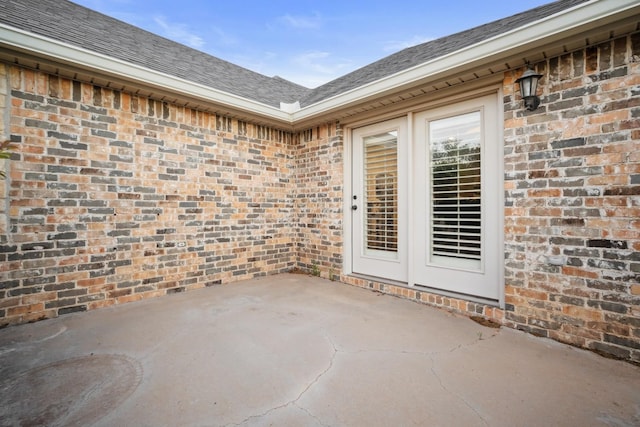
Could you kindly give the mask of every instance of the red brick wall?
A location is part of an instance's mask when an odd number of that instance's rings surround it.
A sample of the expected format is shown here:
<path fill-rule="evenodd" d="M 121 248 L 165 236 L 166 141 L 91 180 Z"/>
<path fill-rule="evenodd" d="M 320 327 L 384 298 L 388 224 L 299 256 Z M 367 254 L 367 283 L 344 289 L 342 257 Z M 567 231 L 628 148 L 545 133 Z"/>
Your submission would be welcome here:
<path fill-rule="evenodd" d="M 640 46 L 640 34 L 614 40 L 535 64 L 535 68 L 543 75 L 540 84 L 541 106 L 531 113 L 523 109 L 515 80 L 524 70 L 515 70 L 504 79 L 506 200 L 505 213 L 506 297 L 505 325 L 622 358 L 640 361 L 640 68 L 637 62 Z M 551 265 L 548 261 L 551 256 L 558 256 L 563 265 Z"/>
<path fill-rule="evenodd" d="M 7 220 L 0 230 L 0 324 L 17 323 L 274 273 L 287 271 L 297 263 L 291 224 L 296 222 L 291 175 L 296 166 L 292 134 L 247 123 L 15 67 L 10 67 L 11 137 L 18 148 L 11 163 L 8 193 L 8 212 L 0 213 Z"/>

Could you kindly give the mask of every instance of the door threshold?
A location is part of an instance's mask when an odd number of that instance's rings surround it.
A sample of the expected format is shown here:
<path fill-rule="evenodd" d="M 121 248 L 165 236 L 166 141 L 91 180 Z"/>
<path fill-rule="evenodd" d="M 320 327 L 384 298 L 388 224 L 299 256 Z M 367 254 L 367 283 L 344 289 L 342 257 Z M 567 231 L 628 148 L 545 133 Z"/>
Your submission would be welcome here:
<path fill-rule="evenodd" d="M 374 276 L 357 273 L 352 273 L 347 276 L 381 284 L 395 286 L 404 288 L 419 292 L 423 292 L 471 302 L 499 308 L 505 308 L 500 305 L 500 301 L 496 299 L 487 298 L 466 294 L 453 292 L 418 284 L 411 285 L 407 282 L 398 281 Z"/>
<path fill-rule="evenodd" d="M 390 279 L 374 276 L 357 273 L 352 273 L 347 276 L 356 278 L 361 279 L 367 280 L 382 284 L 389 285 L 398 286 L 408 288 L 413 288 L 406 282 L 398 281 Z"/>
<path fill-rule="evenodd" d="M 476 296 L 469 294 L 459 293 L 453 292 L 418 284 L 415 284 L 410 288 L 418 291 L 422 290 L 429 293 L 435 294 L 458 299 L 482 304 L 496 307 L 501 308 L 500 305 L 499 300 L 495 299 L 488 298 Z"/>

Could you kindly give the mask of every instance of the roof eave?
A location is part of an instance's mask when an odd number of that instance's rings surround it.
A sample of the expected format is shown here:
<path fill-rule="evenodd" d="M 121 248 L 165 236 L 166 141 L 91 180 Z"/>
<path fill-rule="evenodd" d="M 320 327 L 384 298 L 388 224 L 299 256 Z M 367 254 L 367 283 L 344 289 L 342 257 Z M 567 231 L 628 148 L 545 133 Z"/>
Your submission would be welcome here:
<path fill-rule="evenodd" d="M 294 123 L 308 122 L 331 113 L 396 92 L 441 79 L 446 76 L 494 61 L 499 56 L 510 56 L 519 51 L 529 51 L 533 48 L 566 38 L 612 22 L 627 14 L 634 9 L 637 14 L 640 8 L 637 0 L 593 0 L 504 33 L 384 78 L 302 108 L 291 115 Z"/>
<path fill-rule="evenodd" d="M 59 63 L 68 64 L 86 71 L 96 72 L 102 75 L 114 76 L 120 80 L 147 87 L 155 87 L 161 90 L 170 90 L 178 95 L 238 111 L 242 111 L 252 116 L 257 116 L 282 126 L 291 127 L 292 123 L 292 114 L 272 106 L 170 75 L 95 52 L 6 25 L 0 23 L 0 46 L 5 46 L 15 51 L 27 53 L 34 56 Z"/>
<path fill-rule="evenodd" d="M 640 5 L 637 0 L 592 0 L 504 33 L 373 82 L 297 110 L 293 108 L 282 109 L 134 64 L 0 23 L 0 45 L 27 54 L 108 76 L 114 76 L 123 81 L 172 93 L 207 104 L 242 112 L 247 115 L 286 129 L 294 130 L 309 123 L 324 119 L 341 110 L 404 90 L 451 76 L 474 67 L 478 67 L 501 58 L 528 51 L 540 46 L 588 31 L 631 14 L 640 13 Z"/>

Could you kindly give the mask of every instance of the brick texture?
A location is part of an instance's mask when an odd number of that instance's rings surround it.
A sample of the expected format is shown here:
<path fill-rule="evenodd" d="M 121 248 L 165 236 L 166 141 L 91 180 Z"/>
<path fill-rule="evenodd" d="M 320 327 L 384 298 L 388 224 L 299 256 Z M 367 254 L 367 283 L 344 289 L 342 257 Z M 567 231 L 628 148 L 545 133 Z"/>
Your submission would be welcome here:
<path fill-rule="evenodd" d="M 0 324 L 18 323 L 90 309 L 290 270 L 297 263 L 293 229 L 296 219 L 293 173 L 296 167 L 294 137 L 289 133 L 245 123 L 236 120 L 15 67 L 10 68 L 11 136 L 19 148 L 13 161 L 6 191 L 10 204 L 6 215 L 9 221 L 0 238 Z"/>
<path fill-rule="evenodd" d="M 592 350 L 608 356 L 640 362 L 640 116 L 640 64 L 633 61 L 633 35 L 534 64 L 544 76 L 540 82 L 541 106 L 533 112 L 525 111 L 515 81 L 525 69 L 505 73 L 503 84 L 505 127 L 505 309 L 397 285 L 337 274 L 341 271 L 339 219 L 326 213 L 340 209 L 340 204 L 328 198 L 321 206 L 300 211 L 298 241 L 300 265 L 308 269 L 319 265 L 319 274 L 353 285 L 416 301 L 466 315 L 483 317 L 523 331 Z M 343 168 L 339 154 L 323 148 L 323 139 L 310 133 L 301 137 L 299 181 L 313 200 L 319 185 L 323 194 L 339 190 L 340 181 L 323 179 L 319 171 L 327 169 L 341 177 Z M 300 200 L 312 207 L 315 202 L 299 194 Z M 552 265 L 553 258 L 558 256 L 564 265 Z"/>
<path fill-rule="evenodd" d="M 506 306 L 504 321 L 506 325 L 617 357 L 640 362 L 640 298 L 636 289 L 640 279 L 640 162 L 640 65 L 632 59 L 632 37 L 623 37 L 536 64 L 536 68 L 543 76 L 540 83 L 541 107 L 534 111 L 523 110 L 515 80 L 524 70 L 507 74 L 504 81 L 505 133 L 505 210 Z M 562 265 L 549 264 L 550 257 L 560 258 Z"/>
<path fill-rule="evenodd" d="M 542 75 L 540 109 L 524 111 L 515 82 L 522 69 L 504 74 L 505 262 L 505 309 L 405 287 L 343 275 L 344 145 L 341 124 L 334 122 L 292 133 L 11 66 L 0 68 L 8 83 L 0 95 L 11 112 L 10 124 L 3 121 L 20 150 L 10 164 L 10 178 L 0 192 L 0 325 L 24 322 L 300 268 L 335 280 L 458 312 L 495 320 L 507 326 L 639 363 L 640 357 L 640 78 L 636 34 L 549 59 L 534 66 Z"/>
<path fill-rule="evenodd" d="M 295 180 L 297 191 L 297 219 L 296 242 L 298 250 L 298 264 L 302 269 L 320 272 L 326 277 L 339 275 L 342 269 L 343 238 L 342 234 L 343 186 L 343 145 L 342 130 L 338 124 L 333 123 L 327 125 L 306 130 L 297 134 L 298 139 Z"/>
<path fill-rule="evenodd" d="M 8 75 L 7 68 L 4 64 L 0 63 L 0 142 L 6 141 L 10 136 L 8 127 L 10 104 L 9 92 Z M 8 212 L 8 188 L 7 180 L 0 179 L 0 244 L 2 244 L 4 238 L 6 241 L 6 231 L 8 227 L 8 220 L 7 216 Z M 8 162 L 4 159 L 0 159 L 0 170 L 7 174 L 8 172 Z M 2 256 L 0 256 L 0 261 L 2 260 Z"/>

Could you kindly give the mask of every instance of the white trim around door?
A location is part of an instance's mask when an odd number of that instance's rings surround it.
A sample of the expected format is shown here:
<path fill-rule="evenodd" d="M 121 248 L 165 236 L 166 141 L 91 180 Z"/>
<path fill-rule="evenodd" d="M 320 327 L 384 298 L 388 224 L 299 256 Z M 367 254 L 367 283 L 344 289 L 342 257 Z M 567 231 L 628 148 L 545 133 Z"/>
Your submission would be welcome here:
<path fill-rule="evenodd" d="M 403 117 L 360 128 L 354 130 L 352 140 L 352 189 L 350 210 L 352 227 L 351 243 L 353 272 L 371 276 L 382 277 L 396 281 L 407 282 L 408 273 L 407 260 L 407 226 L 408 186 L 406 166 L 408 162 L 407 149 L 407 118 Z"/>
<path fill-rule="evenodd" d="M 414 217 L 411 232 L 414 238 L 412 249 L 414 284 L 450 292 L 498 301 L 500 296 L 500 270 L 502 266 L 500 244 L 502 240 L 500 196 L 503 189 L 499 163 L 502 159 L 496 94 L 482 97 L 415 114 L 414 122 L 413 163 L 414 167 L 412 196 Z"/>
<path fill-rule="evenodd" d="M 420 111 L 410 112 L 405 116 L 351 129 L 346 141 L 350 149 L 345 157 L 346 187 L 352 189 L 344 206 L 348 216 L 345 223 L 347 273 L 365 275 L 445 294 L 502 304 L 503 284 L 503 242 L 502 115 L 499 109 L 499 91 Z"/>

